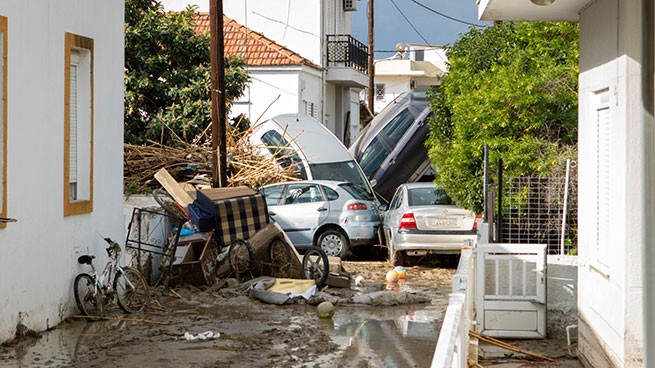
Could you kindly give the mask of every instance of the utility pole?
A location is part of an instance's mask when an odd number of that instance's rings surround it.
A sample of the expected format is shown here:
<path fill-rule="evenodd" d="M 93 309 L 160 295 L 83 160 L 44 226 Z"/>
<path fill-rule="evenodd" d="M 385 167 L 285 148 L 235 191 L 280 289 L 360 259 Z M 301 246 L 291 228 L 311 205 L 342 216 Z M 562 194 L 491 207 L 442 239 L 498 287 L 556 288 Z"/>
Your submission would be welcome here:
<path fill-rule="evenodd" d="M 211 92 L 212 114 L 212 187 L 223 187 L 227 185 L 227 173 L 226 124 L 225 99 L 224 45 L 223 20 L 223 0 L 209 0 L 210 4 L 209 8 L 210 12 L 210 44 L 211 66 Z"/>
<path fill-rule="evenodd" d="M 374 81 L 375 70 L 374 61 L 374 0 L 368 0 L 368 69 L 369 80 L 368 91 L 368 106 L 371 113 L 375 114 L 374 107 L 374 103 L 376 91 Z"/>

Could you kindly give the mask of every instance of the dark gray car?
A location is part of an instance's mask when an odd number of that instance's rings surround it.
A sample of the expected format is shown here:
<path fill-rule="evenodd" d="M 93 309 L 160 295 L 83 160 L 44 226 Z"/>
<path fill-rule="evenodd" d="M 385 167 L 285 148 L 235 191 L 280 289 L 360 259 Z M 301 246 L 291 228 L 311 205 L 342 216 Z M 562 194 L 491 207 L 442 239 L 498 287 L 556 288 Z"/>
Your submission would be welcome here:
<path fill-rule="evenodd" d="M 427 119 L 432 114 L 425 93 L 403 93 L 386 106 L 371 122 L 349 149 L 370 181 L 376 193 L 386 201 L 390 201 L 397 187 L 402 183 L 418 181 L 421 177 L 432 170 L 425 145 L 429 129 Z"/>

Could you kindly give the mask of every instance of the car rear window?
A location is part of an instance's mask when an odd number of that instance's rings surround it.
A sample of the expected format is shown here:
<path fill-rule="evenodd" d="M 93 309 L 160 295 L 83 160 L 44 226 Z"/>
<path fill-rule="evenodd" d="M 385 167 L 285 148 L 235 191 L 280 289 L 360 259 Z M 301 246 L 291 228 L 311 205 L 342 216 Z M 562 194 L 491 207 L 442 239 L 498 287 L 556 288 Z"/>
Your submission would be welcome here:
<path fill-rule="evenodd" d="M 310 167 L 313 179 L 318 180 L 323 180 L 344 181 L 352 183 L 352 187 L 355 194 L 351 193 L 355 198 L 365 200 L 373 200 L 374 198 L 371 188 L 366 179 L 361 172 L 354 161 L 346 161 L 344 162 L 327 163 L 317 164 L 310 164 Z"/>
<path fill-rule="evenodd" d="M 359 162 L 362 169 L 368 178 L 370 179 L 380 167 L 385 158 L 388 156 L 390 152 L 383 144 L 378 138 L 374 138 L 366 149 L 362 153 Z"/>
<path fill-rule="evenodd" d="M 409 189 L 408 204 L 411 206 L 440 205 L 452 205 L 453 203 L 451 199 L 440 186 L 434 188 L 417 188 Z"/>

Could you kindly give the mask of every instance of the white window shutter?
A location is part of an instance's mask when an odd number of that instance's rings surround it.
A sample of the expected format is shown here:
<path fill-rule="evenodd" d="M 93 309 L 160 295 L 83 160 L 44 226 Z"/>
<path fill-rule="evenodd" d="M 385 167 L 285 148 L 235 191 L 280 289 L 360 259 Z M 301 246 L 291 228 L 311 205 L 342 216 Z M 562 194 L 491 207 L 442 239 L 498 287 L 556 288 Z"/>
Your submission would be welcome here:
<path fill-rule="evenodd" d="M 70 133 L 69 174 L 69 183 L 77 183 L 78 177 L 78 108 L 77 104 L 78 86 L 78 66 L 75 64 L 71 64 L 70 67 Z"/>

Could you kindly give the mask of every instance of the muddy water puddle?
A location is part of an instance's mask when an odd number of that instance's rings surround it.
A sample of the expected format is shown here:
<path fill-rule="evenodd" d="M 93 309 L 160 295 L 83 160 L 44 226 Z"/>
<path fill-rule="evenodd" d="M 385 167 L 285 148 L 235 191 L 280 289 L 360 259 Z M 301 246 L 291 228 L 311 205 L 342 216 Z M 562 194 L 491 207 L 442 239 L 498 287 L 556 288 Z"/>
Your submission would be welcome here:
<path fill-rule="evenodd" d="M 323 357 L 319 360 L 328 366 L 349 367 L 430 367 L 431 361 L 443 319 L 447 302 L 441 297 L 434 295 L 433 302 L 425 304 L 398 306 L 337 307 L 333 320 L 320 320 L 318 325 L 320 330 L 329 335 L 332 341 L 339 346 L 340 352 Z M 428 287 L 413 288 L 427 291 Z"/>

